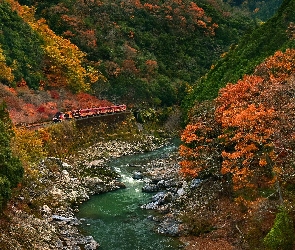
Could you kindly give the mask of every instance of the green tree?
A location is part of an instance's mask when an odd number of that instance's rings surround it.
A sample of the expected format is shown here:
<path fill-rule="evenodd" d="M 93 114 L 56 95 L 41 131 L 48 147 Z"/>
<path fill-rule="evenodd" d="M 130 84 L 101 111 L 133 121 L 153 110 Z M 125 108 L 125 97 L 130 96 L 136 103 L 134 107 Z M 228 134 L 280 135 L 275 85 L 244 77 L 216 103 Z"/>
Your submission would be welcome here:
<path fill-rule="evenodd" d="M 275 219 L 274 224 L 270 231 L 266 236 L 264 239 L 264 243 L 269 249 L 278 250 L 285 250 L 292 249 L 294 241 L 294 231 L 293 222 L 284 208 L 281 208 Z"/>
<path fill-rule="evenodd" d="M 10 197 L 11 189 L 17 186 L 17 184 L 21 181 L 24 171 L 21 163 L 19 159 L 13 156 L 10 145 L 10 140 L 13 134 L 12 132 L 12 128 L 10 119 L 4 103 L 0 104 L 0 210 L 1 210 Z"/>
<path fill-rule="evenodd" d="M 5 58 L 6 74 L 1 74 L 0 78 L 4 84 L 11 85 L 16 84 L 12 82 L 18 82 L 24 79 L 30 88 L 38 89 L 40 80 L 44 79 L 42 71 L 43 66 L 44 54 L 41 48 L 43 42 L 39 35 L 34 31 L 22 19 L 16 12 L 12 10 L 10 5 L 6 1 L 0 4 L 0 35 L 1 55 Z M 10 69 L 13 77 L 8 74 Z M 1 61 L 4 61 L 3 57 Z"/>

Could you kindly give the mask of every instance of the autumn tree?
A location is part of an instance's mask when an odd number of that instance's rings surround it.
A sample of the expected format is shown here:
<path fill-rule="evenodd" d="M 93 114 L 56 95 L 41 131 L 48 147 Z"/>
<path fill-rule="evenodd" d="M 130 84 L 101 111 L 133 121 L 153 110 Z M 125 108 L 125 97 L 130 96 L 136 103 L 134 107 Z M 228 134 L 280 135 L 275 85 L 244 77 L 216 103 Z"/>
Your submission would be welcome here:
<path fill-rule="evenodd" d="M 218 175 L 220 171 L 220 150 L 218 138 L 219 132 L 219 126 L 215 120 L 214 113 L 215 108 L 215 104 L 211 102 L 206 102 L 196 106 L 193 112 L 195 117 L 191 117 L 192 123 L 187 125 L 183 132 L 182 131 L 181 139 L 183 143 L 180 147 L 179 151 L 181 156 L 184 157 L 184 160 L 180 162 L 181 167 L 181 171 L 184 175 L 189 176 L 195 177 L 200 176 L 205 173 L 207 176 L 209 173 L 213 174 Z"/>
<path fill-rule="evenodd" d="M 294 171 L 295 130 L 293 125 L 295 121 L 294 113 L 295 107 L 295 79 L 294 75 L 295 57 L 295 50 L 290 49 L 283 53 L 279 51 L 257 67 L 254 75 L 246 76 L 235 84 L 229 84 L 224 88 L 220 90 L 216 103 L 214 116 L 209 119 L 200 115 L 193 119 L 193 123 L 187 126 L 182 135 L 183 145 L 181 151 L 186 160 L 181 163 L 183 167 L 187 166 L 187 172 L 195 176 L 211 161 L 204 151 L 205 140 L 212 138 L 205 133 L 214 123 L 221 128 L 215 136 L 220 148 L 221 165 L 220 166 L 221 174 L 231 176 L 235 190 L 246 189 L 258 190 L 264 187 L 269 187 L 280 181 L 291 182 Z M 206 160 L 201 162 L 200 155 Z M 192 145 L 191 149 L 185 145 Z M 200 142 L 197 146 L 193 144 Z M 202 128 L 201 124 L 206 124 Z"/>
<path fill-rule="evenodd" d="M 24 128 L 16 128 L 15 131 L 15 136 L 13 140 L 12 141 L 13 148 L 15 152 L 21 160 L 25 169 L 29 173 L 32 168 L 32 164 L 34 164 L 42 159 L 47 156 L 44 144 L 43 136 L 39 136 L 39 134 L 44 134 L 44 130 L 41 129 L 40 131 L 29 130 Z"/>
<path fill-rule="evenodd" d="M 222 158 L 223 158 L 221 171 L 222 175 L 231 173 L 235 189 L 239 189 L 245 187 L 253 188 L 261 185 L 263 182 L 272 180 L 272 169 L 267 162 L 271 154 L 272 157 L 272 144 L 271 137 L 274 132 L 274 117 L 275 109 L 266 107 L 264 103 L 254 102 L 260 91 L 259 84 L 264 85 L 264 80 L 260 77 L 252 76 L 247 76 L 236 84 L 230 84 L 220 91 L 219 97 L 217 99 L 216 119 L 222 128 L 222 132 L 218 137 L 223 146 Z"/>
<path fill-rule="evenodd" d="M 4 81 L 10 83 L 14 80 L 14 77 L 12 73 L 12 69 L 11 68 L 7 66 L 5 57 L 2 49 L 0 45 L 0 81 Z"/>
<path fill-rule="evenodd" d="M 89 69 L 83 67 L 83 61 L 86 55 L 75 45 L 69 40 L 55 34 L 48 26 L 44 17 L 36 21 L 34 15 L 36 9 L 19 5 L 15 0 L 9 0 L 10 3 L 13 9 L 17 11 L 20 16 L 29 24 L 31 28 L 41 36 L 44 42 L 43 48 L 45 55 L 45 73 L 48 80 L 48 85 L 56 87 L 66 86 L 75 92 L 86 91 L 90 90 L 90 85 L 95 82 L 100 78 L 100 73 L 90 68 Z"/>
<path fill-rule="evenodd" d="M 251 76 L 246 76 L 234 85 L 230 84 L 221 90 L 217 99 L 218 106 L 216 110 L 216 119 L 222 125 L 223 133 L 218 137 L 223 140 L 224 145 L 222 169 L 222 173 L 229 173 L 233 174 L 233 180 L 236 188 L 247 187 L 255 188 L 271 184 L 275 179 L 279 178 L 288 179 L 288 175 L 293 172 L 292 168 L 294 156 L 294 125 L 295 120 L 293 113 L 294 107 L 294 78 L 295 50 L 286 50 L 285 53 L 279 51 L 269 58 L 263 63 L 256 68 L 255 75 Z"/>

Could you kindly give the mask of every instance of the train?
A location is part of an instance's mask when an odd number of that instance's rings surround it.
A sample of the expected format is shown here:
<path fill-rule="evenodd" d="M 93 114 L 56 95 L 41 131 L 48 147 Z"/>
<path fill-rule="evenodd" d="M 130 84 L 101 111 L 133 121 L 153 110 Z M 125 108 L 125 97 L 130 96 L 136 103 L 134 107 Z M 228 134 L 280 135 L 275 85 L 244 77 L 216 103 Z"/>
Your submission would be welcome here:
<path fill-rule="evenodd" d="M 104 107 L 97 107 L 82 109 L 78 109 L 70 111 L 62 112 L 57 112 L 52 119 L 54 123 L 61 122 L 65 120 L 76 119 L 86 118 L 91 117 L 102 115 L 118 113 L 126 111 L 126 106 L 127 105 L 124 104 L 120 105 L 116 105 Z"/>

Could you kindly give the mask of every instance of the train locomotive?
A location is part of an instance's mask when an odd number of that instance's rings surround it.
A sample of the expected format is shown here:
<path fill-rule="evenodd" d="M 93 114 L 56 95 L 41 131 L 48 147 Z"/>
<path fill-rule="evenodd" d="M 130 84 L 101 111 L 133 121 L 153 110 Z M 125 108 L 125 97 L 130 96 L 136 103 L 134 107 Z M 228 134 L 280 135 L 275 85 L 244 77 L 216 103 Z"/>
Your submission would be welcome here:
<path fill-rule="evenodd" d="M 124 104 L 120 105 L 116 105 L 105 107 L 96 107 L 83 109 L 79 109 L 70 111 L 62 112 L 58 112 L 54 115 L 53 120 L 54 123 L 61 122 L 65 120 L 76 119 L 86 118 L 91 117 L 102 115 L 117 113 L 123 112 L 126 111 L 126 106 L 127 105 Z"/>

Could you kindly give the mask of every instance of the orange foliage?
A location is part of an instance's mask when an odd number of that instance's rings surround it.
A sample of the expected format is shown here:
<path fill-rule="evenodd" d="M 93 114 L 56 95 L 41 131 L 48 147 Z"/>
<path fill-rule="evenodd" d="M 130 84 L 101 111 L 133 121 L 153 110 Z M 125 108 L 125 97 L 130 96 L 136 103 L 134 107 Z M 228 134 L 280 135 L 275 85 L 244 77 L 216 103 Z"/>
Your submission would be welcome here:
<path fill-rule="evenodd" d="M 152 12 L 156 12 L 159 11 L 160 7 L 160 6 L 147 3 L 145 3 L 144 6 L 144 8 Z"/>
<path fill-rule="evenodd" d="M 127 58 L 130 59 L 130 58 L 134 58 L 136 57 L 138 52 L 137 50 L 126 43 L 125 43 L 123 47 L 125 53 Z"/>
<path fill-rule="evenodd" d="M 81 31 L 80 33 L 83 37 L 84 38 L 83 41 L 85 40 L 87 45 L 92 48 L 95 48 L 97 45 L 97 41 L 96 37 L 95 30 L 91 29 L 92 30 Z"/>
<path fill-rule="evenodd" d="M 77 92 L 89 90 L 90 86 L 93 82 L 88 82 L 87 79 L 95 79 L 98 77 L 92 77 L 92 73 L 96 76 L 101 74 L 97 71 L 87 71 L 82 65 L 86 55 L 67 39 L 65 39 L 55 34 L 48 26 L 45 19 L 35 20 L 34 13 L 36 9 L 19 5 L 17 1 L 9 0 L 9 2 L 14 10 L 16 10 L 18 13 L 31 27 L 35 31 L 41 36 L 44 41 L 44 45 L 43 47 L 46 57 L 45 66 L 45 73 L 48 80 L 48 85 L 55 87 L 68 87 L 73 91 Z M 96 46 L 96 40 L 94 30 L 87 30 L 82 32 L 83 37 L 87 36 L 87 42 L 93 46 Z M 78 25 L 77 18 L 64 15 L 63 17 L 65 21 L 72 22 L 72 25 Z M 66 11 L 63 8 L 62 11 Z"/>
<path fill-rule="evenodd" d="M 203 171 L 210 170 L 208 171 L 213 171 L 218 164 L 218 153 L 219 155 L 218 142 L 217 137 L 219 133 L 219 128 L 218 124 L 214 121 L 214 106 L 209 103 L 203 103 L 201 107 L 197 110 L 199 116 L 194 118 L 194 123 L 187 125 L 185 129 L 182 134 L 181 139 L 183 141 L 183 145 L 180 146 L 179 151 L 180 155 L 185 158 L 180 163 L 181 171 L 184 175 L 196 177 Z"/>
<path fill-rule="evenodd" d="M 192 2 L 191 2 L 189 7 L 189 11 L 192 12 L 194 16 L 199 16 L 197 17 L 202 18 L 205 14 L 204 10 L 202 8 L 198 7 L 196 3 Z"/>
<path fill-rule="evenodd" d="M 215 29 L 218 28 L 218 25 L 214 23 L 212 25 L 211 21 L 212 21 L 210 17 L 206 15 L 204 10 L 195 3 L 193 2 L 188 2 L 180 0 L 176 1 L 177 0 L 170 0 L 172 1 L 167 1 L 160 7 L 162 8 L 167 20 L 171 21 L 171 25 L 173 28 L 173 24 L 179 24 L 185 30 L 189 31 L 193 31 L 197 29 L 201 29 L 205 31 L 203 32 L 208 35 L 215 35 Z"/>
<path fill-rule="evenodd" d="M 260 76 L 246 76 L 235 85 L 227 85 L 221 92 L 217 99 L 218 107 L 216 110 L 216 119 L 222 124 L 223 132 L 220 136 L 227 150 L 223 151 L 222 173 L 232 173 L 236 190 L 243 187 L 258 187 L 264 184 L 272 183 L 274 175 L 273 166 L 284 168 L 283 162 L 290 161 L 294 156 L 292 146 L 295 140 L 289 136 L 294 134 L 293 125 L 295 121 L 292 110 L 295 108 L 293 95 L 295 82 L 290 77 L 294 72 L 295 50 L 288 50 L 284 53 L 279 51 L 256 68 L 255 74 Z M 291 153 L 282 155 L 282 152 L 289 152 Z"/>
<path fill-rule="evenodd" d="M 158 66 L 157 61 L 153 60 L 148 60 L 145 62 L 146 68 L 146 70 L 148 74 L 150 74 L 154 72 L 154 71 L 158 69 Z"/>
<path fill-rule="evenodd" d="M 127 1 L 121 1 L 121 7 L 133 18 L 136 9 L 144 9 L 149 12 L 150 12 L 156 17 L 162 19 L 163 13 L 168 25 L 172 29 L 181 25 L 182 29 L 180 31 L 177 27 L 177 31 L 184 32 L 188 32 L 194 31 L 198 29 L 203 31 L 207 35 L 215 35 L 215 29 L 219 27 L 217 24 L 210 22 L 212 21 L 210 17 L 206 15 L 205 11 L 194 2 L 179 0 L 172 0 L 164 1 L 161 4 L 160 1 L 155 1 L 147 3 L 142 4 L 139 0 L 131 0 Z M 130 37 L 134 36 L 133 32 Z"/>
<path fill-rule="evenodd" d="M 61 16 L 62 20 L 67 23 L 69 23 L 70 26 L 74 27 L 78 27 L 81 23 L 81 19 L 80 19 L 77 17 L 73 16 L 69 16 L 65 14 Z"/>
<path fill-rule="evenodd" d="M 287 80 L 287 78 L 295 72 L 295 64 L 294 49 L 287 49 L 285 53 L 278 51 L 272 56 L 256 68 L 255 74 L 257 74 L 262 75 L 265 79 L 269 80 L 273 83 L 280 82 Z"/>
<path fill-rule="evenodd" d="M 93 96 L 89 94 L 83 93 L 79 93 L 78 95 L 77 93 L 78 105 L 79 103 L 79 108 L 95 107 L 104 106 L 108 106 L 112 105 L 112 103 L 105 100 L 100 100 Z"/>
<path fill-rule="evenodd" d="M 124 60 L 122 66 L 122 70 L 128 73 L 135 74 L 139 73 L 139 71 L 136 66 L 135 61 L 131 59 L 126 59 L 128 60 Z"/>
<path fill-rule="evenodd" d="M 108 75 L 117 77 L 121 72 L 122 70 L 118 64 L 114 62 L 110 61 L 108 61 L 105 63 L 107 74 L 108 72 Z"/>
<path fill-rule="evenodd" d="M 180 152 L 184 159 L 181 163 L 182 171 L 194 176 L 208 167 L 211 160 L 206 149 L 212 142 L 216 143 L 216 137 L 209 136 L 213 128 L 212 123 L 216 123 L 220 130 L 217 135 L 222 161 L 220 167 L 221 175 L 230 174 L 235 189 L 248 188 L 257 188 L 267 185 L 272 185 L 277 178 L 286 181 L 290 178 L 290 173 L 294 173 L 293 163 L 295 158 L 295 130 L 294 126 L 295 120 L 294 112 L 295 108 L 295 50 L 290 49 L 283 53 L 279 51 L 256 68 L 255 75 L 246 76 L 235 84 L 229 84 L 221 90 L 217 99 L 214 118 L 200 115 L 193 119 L 193 123 L 187 126 L 182 135 L 183 144 L 180 148 Z"/>

